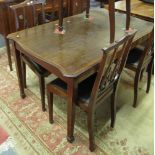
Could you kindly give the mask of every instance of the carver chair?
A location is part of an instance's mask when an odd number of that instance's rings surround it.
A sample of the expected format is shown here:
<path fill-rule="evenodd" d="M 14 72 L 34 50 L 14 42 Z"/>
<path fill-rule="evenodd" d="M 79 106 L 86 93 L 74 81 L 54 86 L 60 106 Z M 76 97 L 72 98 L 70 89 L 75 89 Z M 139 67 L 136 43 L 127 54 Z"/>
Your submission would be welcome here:
<path fill-rule="evenodd" d="M 153 51 L 154 33 L 154 28 L 150 33 L 148 38 L 145 42 L 143 46 L 141 45 L 137 46 L 137 47 L 132 49 L 129 53 L 125 67 L 130 70 L 134 71 L 135 72 L 134 85 L 134 96 L 133 107 L 135 107 L 137 106 L 138 90 L 139 80 L 141 80 L 144 71 L 147 71 L 147 86 L 146 93 L 149 93 L 150 88 L 151 78 L 153 66 L 153 59 L 154 61 L 153 55 L 154 55 Z"/>
<path fill-rule="evenodd" d="M 15 23 L 16 31 L 22 30 L 28 28 L 35 26 L 39 25 L 37 24 L 41 24 L 45 23 L 45 13 L 44 8 L 45 0 L 35 0 L 33 1 L 27 0 L 23 2 L 16 5 L 12 5 L 10 8 L 11 8 L 14 14 L 15 20 L 16 21 Z M 42 110 L 44 111 L 46 110 L 45 105 L 45 80 L 44 78 L 48 76 L 50 73 L 45 69 L 35 62 L 29 57 L 26 54 L 25 56 L 22 52 L 21 57 L 21 59 L 23 75 L 24 86 L 26 89 L 26 64 L 31 68 L 34 73 L 38 76 L 39 80 L 40 94 L 41 94 Z M 16 37 L 20 37 L 20 34 L 19 36 Z"/>
<path fill-rule="evenodd" d="M 94 113 L 96 109 L 107 97 L 111 96 L 111 127 L 113 128 L 115 123 L 116 113 L 116 105 L 115 103 L 116 91 L 120 76 L 126 60 L 132 41 L 133 38 L 135 34 L 135 31 L 127 34 L 118 41 L 115 42 L 111 44 L 106 48 L 103 48 L 102 51 L 103 55 L 97 72 L 81 82 L 78 86 L 77 99 L 74 103 L 87 113 L 87 118 L 89 137 L 89 148 L 91 152 L 95 149 L 94 144 L 94 136 L 93 129 L 94 117 Z M 53 123 L 53 94 L 67 98 L 70 94 L 67 90 L 67 84 L 63 81 L 61 79 L 57 78 L 57 79 L 51 82 L 47 85 L 48 102 L 49 110 L 49 119 L 50 123 Z"/>

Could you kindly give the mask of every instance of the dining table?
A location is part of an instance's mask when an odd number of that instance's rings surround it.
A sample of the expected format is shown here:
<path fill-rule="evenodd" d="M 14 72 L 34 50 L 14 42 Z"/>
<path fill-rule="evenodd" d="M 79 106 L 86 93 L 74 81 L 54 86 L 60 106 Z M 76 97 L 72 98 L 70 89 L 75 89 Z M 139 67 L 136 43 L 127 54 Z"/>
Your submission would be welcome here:
<path fill-rule="evenodd" d="M 24 90 L 22 75 L 22 70 L 20 54 L 22 53 L 46 69 L 50 72 L 58 77 L 62 80 L 67 83 L 67 92 L 69 97 L 67 100 L 67 140 L 71 143 L 74 139 L 75 106 L 77 98 L 78 84 L 85 79 L 96 72 L 97 72 L 102 55 L 102 48 L 103 48 L 109 45 L 110 36 L 109 15 L 108 11 L 105 9 L 96 8 L 98 9 L 90 9 L 90 19 L 85 18 L 85 12 L 80 14 L 65 18 L 64 19 L 64 27 L 65 33 L 61 34 L 55 33 L 55 30 L 58 25 L 58 21 L 56 21 L 37 26 L 13 33 L 8 35 L 7 38 L 10 39 L 14 47 L 14 57 L 15 61 L 18 80 L 20 91 L 20 95 L 23 99 L 26 96 Z M 153 23 L 146 21 L 133 17 L 131 17 L 130 28 L 138 30 L 132 44 L 132 48 L 145 40 L 149 37 L 149 34 L 153 27 Z M 125 28 L 126 20 L 126 15 L 121 13 L 115 13 L 115 40 L 119 40 L 126 32 Z"/>
<path fill-rule="evenodd" d="M 144 2 L 143 0 L 131 0 L 131 15 L 141 19 L 149 21 L 154 22 L 154 4 Z M 126 13 L 126 0 L 123 0 L 115 2 L 115 10 L 122 13 L 122 12 L 125 13 Z"/>

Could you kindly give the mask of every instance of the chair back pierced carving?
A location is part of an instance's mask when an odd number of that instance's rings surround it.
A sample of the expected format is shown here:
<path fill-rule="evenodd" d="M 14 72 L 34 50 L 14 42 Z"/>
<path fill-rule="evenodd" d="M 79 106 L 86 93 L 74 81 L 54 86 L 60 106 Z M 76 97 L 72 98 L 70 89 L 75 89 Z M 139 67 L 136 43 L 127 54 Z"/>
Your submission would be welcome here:
<path fill-rule="evenodd" d="M 103 53 L 102 60 L 101 60 L 99 68 L 94 85 L 92 90 L 90 103 L 91 104 L 89 104 L 92 108 L 96 102 L 102 98 L 105 97 L 106 92 L 108 93 L 109 90 L 116 85 L 117 85 L 119 79 L 124 66 L 130 49 L 132 41 L 135 35 L 136 31 L 134 29 L 134 31 L 124 34 L 126 35 L 119 40 L 111 44 L 106 48 L 104 48 L 102 49 Z"/>
<path fill-rule="evenodd" d="M 138 67 L 136 68 L 140 68 L 144 65 L 148 65 L 152 59 L 154 50 L 153 46 L 154 42 L 154 28 L 153 28 L 149 35 L 148 40 L 147 38 L 146 44 L 144 48 L 144 50 L 141 57 L 139 61 Z"/>
<path fill-rule="evenodd" d="M 15 25 L 16 31 L 17 31 L 28 28 L 44 23 L 45 23 L 45 11 L 44 7 L 45 3 L 45 0 L 27 0 L 23 2 L 15 5 L 10 6 L 10 7 L 13 12 L 15 20 Z"/>

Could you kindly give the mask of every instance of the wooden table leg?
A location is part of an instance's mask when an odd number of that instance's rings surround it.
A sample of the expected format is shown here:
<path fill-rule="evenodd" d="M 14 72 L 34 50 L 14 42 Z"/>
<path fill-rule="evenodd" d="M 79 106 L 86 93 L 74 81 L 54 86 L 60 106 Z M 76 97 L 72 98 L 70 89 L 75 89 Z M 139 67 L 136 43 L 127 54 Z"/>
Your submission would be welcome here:
<path fill-rule="evenodd" d="M 5 36 L 5 40 L 7 51 L 8 61 L 10 69 L 11 72 L 13 70 L 12 67 L 12 65 L 11 54 L 9 41 Z"/>
<path fill-rule="evenodd" d="M 75 115 L 75 105 L 76 99 L 77 87 L 76 80 L 75 82 L 72 78 L 72 80 L 68 85 L 68 93 L 69 97 L 68 95 L 67 111 L 67 138 L 68 142 L 72 143 L 74 140 L 74 131 Z"/>
<path fill-rule="evenodd" d="M 14 45 L 13 49 L 14 48 L 13 52 L 14 50 L 14 56 L 16 68 L 16 71 L 18 79 L 19 86 L 20 90 L 20 94 L 21 98 L 25 98 L 26 96 L 24 90 L 24 84 L 23 80 L 22 76 L 23 78 L 22 73 L 22 69 L 21 62 L 20 51 L 17 50 L 14 42 L 13 47 Z"/>

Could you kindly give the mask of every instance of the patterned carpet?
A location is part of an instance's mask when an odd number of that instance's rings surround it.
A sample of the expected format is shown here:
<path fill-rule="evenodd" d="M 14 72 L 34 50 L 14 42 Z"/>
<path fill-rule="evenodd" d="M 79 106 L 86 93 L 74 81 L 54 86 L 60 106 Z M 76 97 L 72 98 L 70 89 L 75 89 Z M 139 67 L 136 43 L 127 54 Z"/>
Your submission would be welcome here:
<path fill-rule="evenodd" d="M 0 48 L 4 46 L 5 44 L 4 39 L 2 35 L 0 35 Z"/>
<path fill-rule="evenodd" d="M 86 121 L 86 115 L 78 108 L 76 108 L 75 140 L 73 144 L 68 143 L 66 139 L 66 101 L 56 96 L 54 98 L 54 124 L 49 124 L 48 119 L 48 112 L 42 112 L 38 85 L 38 80 L 34 73 L 28 70 L 27 80 L 28 88 L 26 91 L 27 98 L 21 99 L 19 95 L 19 91 L 15 68 L 13 72 L 9 71 L 5 48 L 1 48 L 0 51 L 0 125 L 16 140 L 16 150 L 17 154 L 28 155 L 33 155 L 37 154 L 44 155 L 55 154 L 72 155 L 85 155 L 89 154 L 108 155 L 153 155 L 153 100 L 154 85 L 152 80 L 151 86 L 151 90 L 149 94 L 145 94 L 146 82 L 146 77 L 143 78 L 139 88 L 139 105 L 136 109 L 132 108 L 133 90 L 133 79 L 134 75 L 128 71 L 124 70 L 120 85 L 118 90 L 117 103 L 117 117 L 115 129 L 111 130 L 109 126 L 110 125 L 109 104 L 109 98 L 97 111 L 95 117 L 95 138 L 96 148 L 95 152 L 91 153 L 88 148 L 88 137 Z M 46 81 L 47 82 L 55 77 L 50 76 Z"/>
<path fill-rule="evenodd" d="M 12 155 L 16 155 L 15 151 L 14 150 L 14 140 L 13 142 L 12 137 L 10 137 L 6 131 L 0 126 L 0 154 L 2 155 L 6 155 L 6 154 L 10 155 L 8 154 Z"/>

